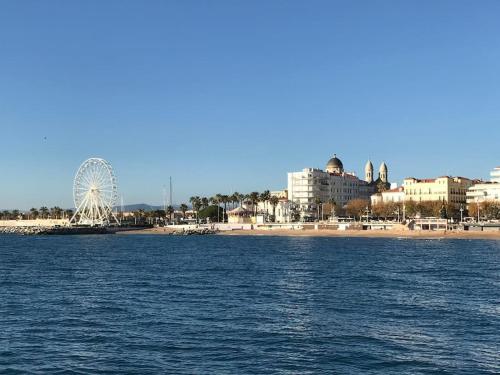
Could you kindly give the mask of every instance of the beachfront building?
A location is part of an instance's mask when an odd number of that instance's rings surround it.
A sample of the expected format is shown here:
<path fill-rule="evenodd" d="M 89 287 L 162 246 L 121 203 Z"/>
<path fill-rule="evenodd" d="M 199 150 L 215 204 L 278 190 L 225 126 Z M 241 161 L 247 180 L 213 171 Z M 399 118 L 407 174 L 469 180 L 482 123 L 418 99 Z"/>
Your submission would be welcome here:
<path fill-rule="evenodd" d="M 244 201 L 241 207 L 246 211 L 251 213 L 254 224 L 260 220 L 263 222 L 268 222 L 285 223 L 291 221 L 290 212 L 290 203 L 288 199 L 288 192 L 285 188 L 284 190 L 272 191 L 270 193 L 270 199 L 265 201 L 259 200 L 255 206 L 252 202 L 248 200 Z M 240 215 L 243 213 L 236 211 L 233 213 Z M 237 223 L 237 218 L 233 218 L 233 223 Z M 232 214 L 229 210 L 228 215 Z"/>
<path fill-rule="evenodd" d="M 252 224 L 253 213 L 252 211 L 247 209 L 240 206 L 236 208 L 227 212 L 228 219 L 228 223 L 231 224 Z"/>
<path fill-rule="evenodd" d="M 491 177 L 490 181 L 494 183 L 500 183 L 500 165 L 499 167 L 495 167 L 491 173 L 490 171 L 490 175 Z"/>
<path fill-rule="evenodd" d="M 272 204 L 268 204 L 268 212 L 275 215 L 275 223 L 285 223 L 291 221 L 290 202 L 288 199 L 288 189 L 277 191 L 271 191 L 271 198 L 276 197 L 278 200 L 276 206 L 274 209 Z"/>
<path fill-rule="evenodd" d="M 379 204 L 386 203 L 404 203 L 405 197 L 404 186 L 399 186 L 401 187 L 396 187 L 389 190 L 378 193 L 373 194 L 371 197 L 371 202 L 372 206 Z"/>
<path fill-rule="evenodd" d="M 466 195 L 467 191 L 473 184 L 473 180 L 463 177 L 457 177 L 443 176 L 438 178 L 428 179 L 405 178 L 403 185 L 404 185 L 405 200 L 418 202 L 427 201 L 439 201 L 448 203 L 458 209 L 466 205 Z"/>
<path fill-rule="evenodd" d="M 500 202 L 500 167 L 496 167 L 490 174 L 491 177 L 489 182 L 485 181 L 479 181 L 469 188 L 466 194 L 466 198 L 467 204 L 480 203 L 487 201 L 496 202 Z"/>
<path fill-rule="evenodd" d="M 270 192 L 270 200 L 266 201 L 259 201 L 256 210 L 258 215 L 264 215 L 265 221 L 280 223 L 285 223 L 291 221 L 290 212 L 290 203 L 288 199 L 288 193 L 287 188 L 283 190 L 273 191 Z M 253 206 L 249 201 L 243 206 L 250 210 L 254 210 Z M 275 205 L 273 205 L 274 198 L 278 199 L 277 200 Z M 272 218 L 273 214 L 275 216 L 273 221 Z"/>
<path fill-rule="evenodd" d="M 369 160 L 365 166 L 365 180 L 359 179 L 354 172 L 346 172 L 342 162 L 335 154 L 327 163 L 325 170 L 314 168 L 306 168 L 301 171 L 288 173 L 288 197 L 293 209 L 300 211 L 302 217 L 310 216 L 315 217 L 317 211 L 317 202 L 326 203 L 334 202 L 338 206 L 343 207 L 350 201 L 358 198 L 369 200 L 373 193 L 389 189 L 390 185 L 388 181 L 388 169 L 385 163 L 382 163 L 379 169 L 378 179 L 374 179 L 373 164 Z"/>

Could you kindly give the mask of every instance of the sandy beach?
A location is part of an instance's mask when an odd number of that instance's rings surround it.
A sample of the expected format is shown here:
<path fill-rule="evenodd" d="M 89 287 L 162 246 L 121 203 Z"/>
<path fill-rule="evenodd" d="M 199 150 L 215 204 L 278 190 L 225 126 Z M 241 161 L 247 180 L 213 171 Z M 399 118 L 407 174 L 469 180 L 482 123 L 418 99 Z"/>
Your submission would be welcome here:
<path fill-rule="evenodd" d="M 314 229 L 299 230 L 279 229 L 269 230 L 255 229 L 253 230 L 235 230 L 221 231 L 216 235 L 229 236 L 288 236 L 311 237 L 355 237 L 378 238 L 397 238 L 430 239 L 442 238 L 451 239 L 483 239 L 500 240 L 500 231 L 459 231 L 412 231 L 390 230 L 347 230 L 343 231 L 327 229 L 314 230 Z M 169 235 L 176 229 L 160 227 L 161 228 L 152 228 L 122 232 L 118 233 L 122 235 L 139 234 Z"/>

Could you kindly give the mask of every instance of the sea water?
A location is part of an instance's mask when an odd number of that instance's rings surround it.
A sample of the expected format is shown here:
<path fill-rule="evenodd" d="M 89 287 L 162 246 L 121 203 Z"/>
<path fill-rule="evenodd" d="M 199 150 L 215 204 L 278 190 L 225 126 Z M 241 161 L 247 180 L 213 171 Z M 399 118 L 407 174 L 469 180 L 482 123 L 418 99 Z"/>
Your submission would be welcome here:
<path fill-rule="evenodd" d="M 208 374 L 500 374 L 500 241 L 285 237 L 217 236 L 189 237 L 124 235 L 38 237 L 0 236 L 0 373 Z"/>

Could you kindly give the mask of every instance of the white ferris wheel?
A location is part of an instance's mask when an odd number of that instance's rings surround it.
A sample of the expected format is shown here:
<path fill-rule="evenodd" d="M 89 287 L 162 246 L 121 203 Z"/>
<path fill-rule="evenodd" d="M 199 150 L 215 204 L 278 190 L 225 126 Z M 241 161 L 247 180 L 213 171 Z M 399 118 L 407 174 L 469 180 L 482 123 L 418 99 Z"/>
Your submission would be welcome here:
<path fill-rule="evenodd" d="M 118 195 L 117 190 L 117 183 L 111 166 L 106 160 L 99 158 L 90 158 L 83 162 L 79 168 L 74 178 L 73 193 L 74 202 L 76 209 L 74 214 L 70 221 L 79 225 L 102 226 L 108 225 L 114 222 L 119 224 L 119 221 L 113 212 L 113 208 L 117 202 Z"/>

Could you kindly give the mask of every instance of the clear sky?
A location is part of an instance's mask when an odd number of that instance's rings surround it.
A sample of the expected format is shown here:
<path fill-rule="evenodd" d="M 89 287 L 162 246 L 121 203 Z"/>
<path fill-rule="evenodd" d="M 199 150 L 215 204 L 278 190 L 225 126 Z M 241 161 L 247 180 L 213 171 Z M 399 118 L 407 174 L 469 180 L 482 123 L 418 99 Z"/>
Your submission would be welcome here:
<path fill-rule="evenodd" d="M 126 1 L 122 0 L 40 1 L 0 1 L 0 208 L 26 208 L 39 205 L 72 207 L 72 178 L 81 162 L 92 155 L 106 158 L 114 167 L 125 203 L 161 203 L 163 186 L 171 175 L 174 183 L 174 204 L 187 200 L 189 196 L 286 188 L 286 172 L 309 167 L 323 167 L 334 152 L 343 160 L 345 168 L 362 175 L 365 162 L 370 157 L 377 169 L 382 160 L 388 164 L 390 180 L 400 182 L 405 176 L 430 177 L 448 174 L 487 178 L 490 169 L 500 164 L 500 1 L 373 1 L 299 1 L 281 0 L 244 1 L 232 0 Z"/>

